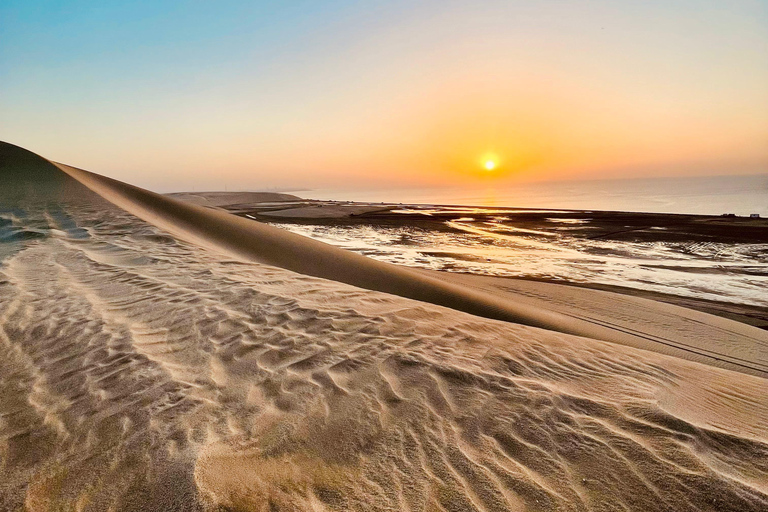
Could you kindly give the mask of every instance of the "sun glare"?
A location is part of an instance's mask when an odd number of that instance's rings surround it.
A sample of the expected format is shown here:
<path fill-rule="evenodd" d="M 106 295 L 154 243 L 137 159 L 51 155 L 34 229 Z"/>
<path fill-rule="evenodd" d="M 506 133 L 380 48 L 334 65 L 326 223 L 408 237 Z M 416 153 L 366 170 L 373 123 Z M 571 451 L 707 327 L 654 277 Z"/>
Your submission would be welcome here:
<path fill-rule="evenodd" d="M 489 171 L 493 170 L 496 166 L 496 163 L 492 160 L 487 160 L 484 165 L 485 169 Z"/>

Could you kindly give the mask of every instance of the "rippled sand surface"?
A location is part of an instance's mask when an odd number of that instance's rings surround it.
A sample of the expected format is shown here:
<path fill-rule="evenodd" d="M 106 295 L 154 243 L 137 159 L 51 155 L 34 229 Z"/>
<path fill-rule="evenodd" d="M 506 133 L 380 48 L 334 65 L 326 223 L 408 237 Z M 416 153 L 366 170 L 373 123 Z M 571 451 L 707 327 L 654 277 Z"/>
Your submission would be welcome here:
<path fill-rule="evenodd" d="M 103 201 L 91 200 L 3 212 L 7 232 L 37 234 L 15 237 L 0 265 L 0 510 L 515 510 L 760 511 L 768 509 L 768 402 L 765 379 L 627 347 L 479 317 L 445 308 L 254 263 L 244 263 L 183 242 Z"/>

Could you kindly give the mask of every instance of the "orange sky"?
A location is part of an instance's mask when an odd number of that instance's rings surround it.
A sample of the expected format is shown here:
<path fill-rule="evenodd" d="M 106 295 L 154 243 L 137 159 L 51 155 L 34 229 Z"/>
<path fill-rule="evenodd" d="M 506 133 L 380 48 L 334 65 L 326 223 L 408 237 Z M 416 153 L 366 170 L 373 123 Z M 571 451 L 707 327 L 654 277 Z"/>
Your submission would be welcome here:
<path fill-rule="evenodd" d="M 611 2 L 445 2 L 397 2 L 373 8 L 345 2 L 308 3 L 285 8 L 237 1 L 219 9 L 183 3 L 97 11 L 72 9 L 47 22 L 20 2 L 1 13 L 16 22 L 1 43 L 3 52 L 0 138 L 55 159 L 158 190 L 207 189 L 466 185 L 501 186 L 518 181 L 768 172 L 768 8 L 759 2 L 650 2 L 633 6 Z M 492 173 L 482 167 L 489 154 L 499 164 Z"/>

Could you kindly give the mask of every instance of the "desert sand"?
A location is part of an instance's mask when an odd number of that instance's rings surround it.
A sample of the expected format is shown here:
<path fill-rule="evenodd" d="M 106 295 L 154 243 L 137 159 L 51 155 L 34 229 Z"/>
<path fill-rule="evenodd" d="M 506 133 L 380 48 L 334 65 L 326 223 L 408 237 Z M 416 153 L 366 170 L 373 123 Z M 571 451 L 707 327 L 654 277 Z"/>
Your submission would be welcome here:
<path fill-rule="evenodd" d="M 1 144 L 0 173 L 17 185 L 0 190 L 0 259 L 0 510 L 755 510 L 768 509 L 768 399 L 765 392 L 766 337 L 760 329 L 674 306 L 610 293 L 531 283 L 512 285 L 465 276 L 435 275 L 381 263 L 206 206 L 182 202 L 61 164 L 54 165 L 17 147 Z"/>

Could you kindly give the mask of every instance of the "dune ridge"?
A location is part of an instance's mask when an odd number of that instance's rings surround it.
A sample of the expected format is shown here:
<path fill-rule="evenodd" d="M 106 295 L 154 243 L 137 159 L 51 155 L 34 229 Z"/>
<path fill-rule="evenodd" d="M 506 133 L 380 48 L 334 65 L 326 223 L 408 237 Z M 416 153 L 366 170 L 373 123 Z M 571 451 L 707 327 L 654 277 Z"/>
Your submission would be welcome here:
<path fill-rule="evenodd" d="M 437 278 L 425 273 L 378 261 L 251 220 L 158 194 L 83 170 L 52 162 L 60 169 L 113 203 L 147 221 L 191 242 L 218 250 L 246 261 L 265 263 L 297 272 L 439 305 L 488 318 L 513 322 L 554 331 L 658 351 L 732 370 L 768 377 L 767 362 L 748 363 L 721 350 L 727 344 L 721 343 L 717 352 L 687 347 L 680 343 L 659 343 L 660 339 L 640 331 L 628 329 L 550 308 L 543 302 L 536 304 L 491 292 L 486 289 L 460 285 L 455 281 Z M 727 335 L 732 338 L 735 331 L 747 332 L 740 339 L 740 345 L 756 343 L 768 349 L 768 332 L 735 324 Z M 665 306 L 658 305 L 659 313 Z M 722 325 L 722 320 L 711 320 Z"/>
<path fill-rule="evenodd" d="M 537 326 L 563 332 L 599 337 L 600 329 L 589 325 L 581 325 L 557 314 L 516 306 L 475 291 L 469 290 L 416 273 L 404 268 L 381 262 L 261 223 L 174 199 L 73 167 L 53 162 L 60 169 L 110 201 L 141 218 L 193 243 L 217 249 L 244 260 L 265 263 L 300 273 L 333 280 L 376 291 L 380 291 L 449 307 L 486 317 Z"/>

